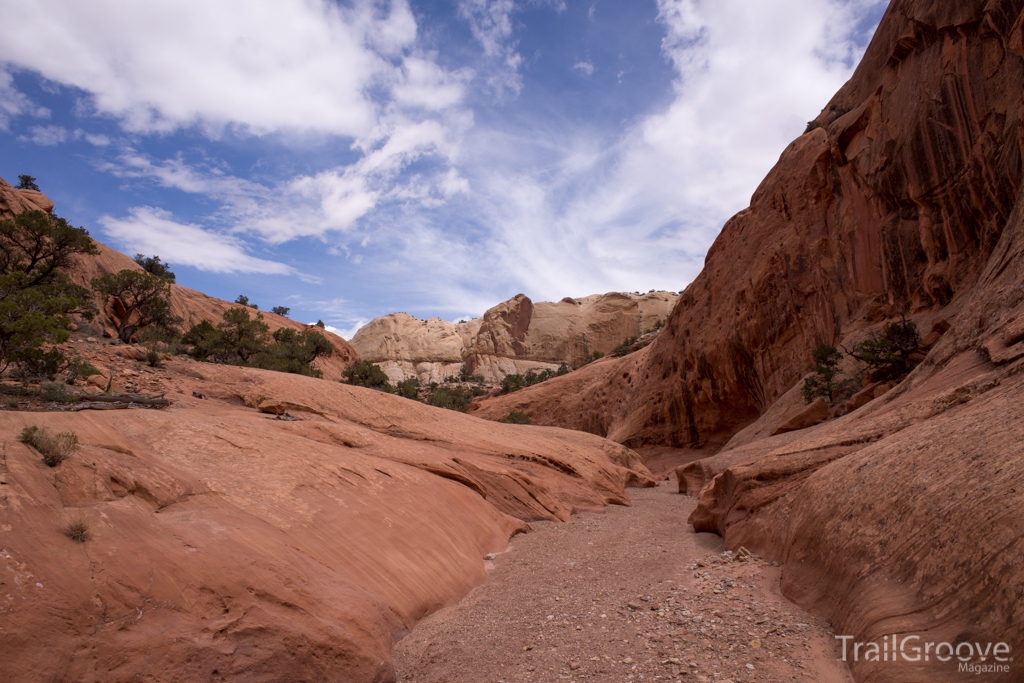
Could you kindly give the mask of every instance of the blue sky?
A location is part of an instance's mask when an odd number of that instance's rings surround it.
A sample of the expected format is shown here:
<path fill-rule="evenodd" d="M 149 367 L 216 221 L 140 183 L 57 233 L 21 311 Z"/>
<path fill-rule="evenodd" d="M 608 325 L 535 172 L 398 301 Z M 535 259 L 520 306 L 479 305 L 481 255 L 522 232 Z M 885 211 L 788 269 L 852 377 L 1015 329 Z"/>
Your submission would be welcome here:
<path fill-rule="evenodd" d="M 742 208 L 781 152 L 849 77 L 885 7 L 885 0 L 361 0 L 95 0 L 91 2 L 0 0 L 0 175 L 13 184 L 21 173 L 33 174 L 62 215 L 124 253 L 158 254 L 173 265 L 179 283 L 230 300 L 243 293 L 262 306 L 289 305 L 296 320 L 325 322 L 347 335 L 375 316 L 398 310 L 452 320 L 477 314 L 520 291 L 539 301 L 617 290 L 682 289 L 700 270 L 706 250 L 728 217 Z"/>

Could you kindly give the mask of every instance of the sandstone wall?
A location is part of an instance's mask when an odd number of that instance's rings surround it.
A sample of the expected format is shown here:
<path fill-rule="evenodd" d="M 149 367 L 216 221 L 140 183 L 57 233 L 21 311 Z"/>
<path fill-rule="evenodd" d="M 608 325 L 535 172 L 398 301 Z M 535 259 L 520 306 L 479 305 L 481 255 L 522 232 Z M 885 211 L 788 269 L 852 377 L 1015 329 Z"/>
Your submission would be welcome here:
<path fill-rule="evenodd" d="M 893 317 L 906 308 L 924 321 L 972 290 L 1002 232 L 1021 183 L 1023 134 L 1021 123 L 1024 64 L 1020 52 L 1020 1 L 973 0 L 951 4 L 934 0 L 894 0 L 853 77 L 818 116 L 819 127 L 795 139 L 754 194 L 750 206 L 729 221 L 708 252 L 704 270 L 684 292 L 665 329 L 640 362 L 631 357 L 619 361 L 623 371 L 603 373 L 599 381 L 550 401 L 557 411 L 545 417 L 549 423 L 594 431 L 623 443 L 688 446 L 719 442 L 755 419 L 802 377 L 812 349 Z M 516 401 L 545 397 L 568 384 L 564 381 L 535 386 Z"/>
<path fill-rule="evenodd" d="M 416 376 L 423 381 L 439 381 L 460 371 L 463 366 L 491 381 L 499 381 L 506 375 L 534 370 L 555 369 L 563 362 L 572 366 L 581 363 L 596 350 L 606 354 L 628 337 L 636 337 L 667 318 L 678 297 L 675 293 L 653 292 L 648 294 L 612 293 L 575 299 L 568 297 L 556 303 L 544 302 L 535 304 L 522 293 L 488 310 L 482 318 L 456 324 L 435 318 L 423 321 L 403 313 L 395 313 L 375 319 L 358 331 L 351 341 L 361 358 L 380 364 L 394 381 Z"/>

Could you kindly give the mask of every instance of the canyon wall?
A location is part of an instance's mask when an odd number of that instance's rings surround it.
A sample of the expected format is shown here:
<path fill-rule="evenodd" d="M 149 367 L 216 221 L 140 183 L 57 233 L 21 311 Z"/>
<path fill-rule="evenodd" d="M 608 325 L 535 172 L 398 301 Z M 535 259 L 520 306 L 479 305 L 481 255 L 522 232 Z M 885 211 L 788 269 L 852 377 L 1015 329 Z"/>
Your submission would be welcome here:
<path fill-rule="evenodd" d="M 358 331 L 350 342 L 361 358 L 379 364 L 394 382 L 415 376 L 424 382 L 441 381 L 465 368 L 489 382 L 497 382 L 509 374 L 524 373 L 530 370 L 557 369 L 562 362 L 572 366 L 583 364 L 594 352 L 607 353 L 630 337 L 638 337 L 667 318 L 678 297 L 674 292 L 651 292 L 646 294 L 611 293 L 574 299 L 567 297 L 556 303 L 546 302 L 534 303 L 524 295 L 520 294 L 488 310 L 482 318 L 460 323 L 451 323 L 435 318 L 423 321 L 402 312 L 376 318 Z"/>
<path fill-rule="evenodd" d="M 729 220 L 708 252 L 704 270 L 682 294 L 663 333 L 648 349 L 618 361 L 617 370 L 592 370 L 593 382 L 561 378 L 524 390 L 531 393 L 497 400 L 548 406 L 530 415 L 547 423 L 591 431 L 630 445 L 655 444 L 682 447 L 718 443 L 754 420 L 803 377 L 813 347 L 850 338 L 906 310 L 929 329 L 932 318 L 972 290 L 1004 228 L 1021 184 L 1023 133 L 1021 124 L 1024 65 L 1020 52 L 1020 1 L 894 0 L 855 73 L 802 136 L 792 143 L 753 195 L 750 206 Z M 508 405 L 502 403 L 479 414 L 503 417 Z"/>

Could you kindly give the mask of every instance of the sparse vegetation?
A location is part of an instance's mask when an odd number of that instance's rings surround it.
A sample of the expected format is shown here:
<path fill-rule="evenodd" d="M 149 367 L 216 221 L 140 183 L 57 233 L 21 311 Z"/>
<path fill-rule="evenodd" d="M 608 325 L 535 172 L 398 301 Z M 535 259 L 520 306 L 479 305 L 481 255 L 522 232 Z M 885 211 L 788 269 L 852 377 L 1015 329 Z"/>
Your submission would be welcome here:
<path fill-rule="evenodd" d="M 499 422 L 509 424 L 529 425 L 532 424 L 531 418 L 522 411 L 511 411 L 507 416 L 499 420 Z"/>
<path fill-rule="evenodd" d="M 804 135 L 813 131 L 824 126 L 816 120 L 813 120 L 808 122 L 804 132 Z"/>
<path fill-rule="evenodd" d="M 467 365 L 463 365 L 458 376 L 458 381 L 470 383 L 483 384 L 486 379 L 481 375 L 473 375 L 471 371 Z"/>
<path fill-rule="evenodd" d="M 611 355 L 614 357 L 621 357 L 627 355 L 635 350 L 631 347 L 636 343 L 638 338 L 634 336 L 631 337 L 628 337 L 611 351 Z"/>
<path fill-rule="evenodd" d="M 604 357 L 606 354 L 600 351 L 594 351 L 593 353 L 586 356 L 584 356 L 584 360 L 576 366 L 576 370 Z"/>
<path fill-rule="evenodd" d="M 325 329 L 326 326 L 325 325 L 323 321 L 318 319 L 317 323 L 315 324 L 316 326 L 322 328 L 320 329 Z"/>
<path fill-rule="evenodd" d="M 55 377 L 67 360 L 55 345 L 65 342 L 69 337 L 72 312 L 89 319 L 92 313 L 91 294 L 87 289 L 71 282 L 64 273 L 77 255 L 98 253 L 87 231 L 70 225 L 63 219 L 38 211 L 30 211 L 0 222 L 0 373 L 14 364 L 24 380 L 35 377 Z"/>
<path fill-rule="evenodd" d="M 900 321 L 886 324 L 881 335 L 873 334 L 867 339 L 856 344 L 852 350 L 845 350 L 850 356 L 867 364 L 869 371 L 869 376 L 878 381 L 887 380 L 897 380 L 909 373 L 912 368 L 910 356 L 922 342 L 915 323 L 906 319 L 905 313 Z"/>
<path fill-rule="evenodd" d="M 570 371 L 567 364 L 562 363 L 557 370 L 546 369 L 539 372 L 531 370 L 524 374 L 513 374 L 507 375 L 502 379 L 501 386 L 501 393 L 506 394 L 546 381 L 553 377 L 568 374 Z"/>
<path fill-rule="evenodd" d="M 79 441 L 77 435 L 73 432 L 64 432 L 52 434 L 46 427 L 30 426 L 24 428 L 18 438 L 19 441 L 32 447 L 40 453 L 45 464 L 50 467 L 55 467 L 65 460 L 75 451 L 79 449 Z"/>
<path fill-rule="evenodd" d="M 287 318 L 290 312 L 290 307 L 280 306 L 276 306 L 271 309 L 272 314 L 273 313 Z"/>
<path fill-rule="evenodd" d="M 175 275 L 170 269 L 170 265 L 161 261 L 160 257 L 155 255 L 151 257 L 146 257 L 142 253 L 134 255 L 133 260 L 139 265 L 148 273 L 166 280 L 171 283 L 175 283 L 176 279 Z"/>
<path fill-rule="evenodd" d="M 61 531 L 72 540 L 76 542 L 83 543 L 89 539 L 90 531 L 90 527 L 88 519 L 82 511 L 76 511 L 69 514 L 65 519 L 61 527 Z"/>
<path fill-rule="evenodd" d="M 115 273 L 110 273 L 92 280 L 94 290 L 119 304 L 118 309 L 119 316 L 118 337 L 123 343 L 130 343 L 138 330 L 151 326 L 161 327 L 173 335 L 182 320 L 171 315 L 170 300 L 170 281 L 162 277 L 146 272 L 125 269 Z"/>

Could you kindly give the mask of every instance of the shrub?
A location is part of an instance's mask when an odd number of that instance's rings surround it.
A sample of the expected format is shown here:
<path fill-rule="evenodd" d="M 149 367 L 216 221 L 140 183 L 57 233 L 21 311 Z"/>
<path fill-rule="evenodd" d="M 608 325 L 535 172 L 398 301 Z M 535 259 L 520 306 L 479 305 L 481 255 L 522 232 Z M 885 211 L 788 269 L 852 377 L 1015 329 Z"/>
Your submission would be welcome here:
<path fill-rule="evenodd" d="M 461 369 L 458 377 L 459 381 L 469 383 L 484 384 L 485 378 L 481 375 L 473 375 L 469 367 L 464 364 Z"/>
<path fill-rule="evenodd" d="M 44 382 L 40 388 L 40 398 L 45 401 L 65 403 L 77 402 L 78 396 L 68 390 L 66 384 L 61 382 Z"/>
<path fill-rule="evenodd" d="M 68 515 L 65 519 L 61 527 L 61 531 L 72 540 L 83 544 L 89 537 L 90 526 L 88 519 L 83 512 L 77 511 Z"/>
<path fill-rule="evenodd" d="M 362 360 L 344 369 L 342 382 L 351 385 L 392 392 L 393 388 L 387 375 L 378 365 L 365 360 Z"/>
<path fill-rule="evenodd" d="M 280 306 L 276 306 L 271 309 L 272 314 L 273 313 L 287 318 L 290 312 L 290 307 Z"/>
<path fill-rule="evenodd" d="M 847 350 L 848 354 L 868 365 L 871 376 L 876 380 L 897 380 L 909 373 L 912 367 L 909 357 L 922 342 L 915 323 L 906 319 L 904 314 L 899 322 L 885 324 L 881 335 L 873 334 L 867 339 L 856 344 L 852 351 Z"/>
<path fill-rule="evenodd" d="M 86 288 L 73 284 L 63 272 L 73 265 L 76 255 L 99 253 L 87 231 L 70 225 L 63 219 L 38 211 L 31 211 L 0 221 L 0 373 L 14 363 L 23 378 L 55 376 L 65 361 L 63 354 L 53 346 L 65 342 L 70 336 L 70 314 L 77 313 L 91 319 L 91 294 Z"/>
<path fill-rule="evenodd" d="M 501 382 L 501 394 L 507 394 L 522 389 L 525 385 L 524 377 L 519 374 L 509 374 L 504 377 Z"/>
<path fill-rule="evenodd" d="M 53 434 L 46 428 L 40 428 L 36 426 L 24 427 L 17 440 L 36 449 L 42 456 L 44 463 L 50 467 L 55 467 L 66 459 L 80 447 L 77 435 L 73 432 L 64 432 Z"/>
<path fill-rule="evenodd" d="M 813 131 L 824 126 L 816 120 L 808 122 L 804 132 L 804 135 Z"/>
<path fill-rule="evenodd" d="M 66 376 L 65 380 L 67 384 L 72 384 L 79 379 L 86 379 L 91 376 L 102 374 L 98 369 L 89 362 L 78 357 L 68 360 L 66 368 Z"/>
<path fill-rule="evenodd" d="M 615 357 L 621 357 L 627 355 L 633 351 L 632 347 L 637 341 L 637 337 L 633 336 L 632 337 L 628 337 L 611 351 L 611 355 Z"/>
<path fill-rule="evenodd" d="M 162 262 L 159 256 L 146 257 L 142 254 L 136 254 L 132 259 L 148 273 L 166 280 L 171 283 L 176 282 L 176 276 L 170 269 L 170 264 Z"/>
<path fill-rule="evenodd" d="M 571 370 L 566 362 L 562 362 L 559 367 L 555 373 L 555 376 L 563 376 L 567 374 L 572 371 Z"/>
<path fill-rule="evenodd" d="M 401 396 L 408 399 L 418 399 L 418 394 L 420 386 L 419 378 L 409 378 L 397 384 L 396 389 L 396 393 Z"/>
<path fill-rule="evenodd" d="M 24 174 L 18 174 L 19 183 L 16 187 L 16 189 L 32 190 L 39 191 L 39 187 L 36 182 L 36 178 L 30 175 Z"/>
<path fill-rule="evenodd" d="M 326 326 L 325 325 L 323 321 L 318 319 L 317 323 L 315 324 L 316 326 L 322 328 L 320 329 L 325 329 Z"/>
<path fill-rule="evenodd" d="M 319 358 L 332 356 L 334 346 L 320 333 L 309 330 L 297 331 L 290 328 L 280 328 L 272 334 L 273 342 L 255 355 L 249 364 L 254 367 L 315 377 L 322 377 L 322 372 L 312 364 Z"/>
<path fill-rule="evenodd" d="M 807 367 L 807 371 L 813 374 L 805 379 L 802 391 L 804 399 L 808 403 L 819 397 L 825 397 L 830 404 L 834 403 L 839 393 L 848 385 L 848 381 L 842 381 L 838 379 L 841 374 L 839 364 L 843 357 L 836 348 L 822 343 L 812 353 L 812 364 Z"/>
<path fill-rule="evenodd" d="M 528 425 L 532 424 L 531 419 L 522 411 L 512 411 L 505 417 L 498 421 L 502 423 L 513 424 Z"/>
<path fill-rule="evenodd" d="M 122 310 L 118 330 L 118 338 L 125 343 L 130 343 L 138 330 L 151 326 L 158 326 L 174 334 L 182 319 L 172 316 L 170 305 L 170 281 L 162 277 L 145 272 L 126 269 L 115 273 L 110 273 L 92 280 L 92 286 L 99 293 L 120 303 Z"/>
<path fill-rule="evenodd" d="M 151 350 L 146 351 L 145 359 L 149 366 L 156 368 L 162 367 L 162 354 L 155 350 Z"/>
<path fill-rule="evenodd" d="M 476 395 L 473 390 L 456 387 L 438 387 L 431 395 L 426 402 L 433 406 L 461 412 L 466 412 L 474 397 Z"/>
<path fill-rule="evenodd" d="M 248 297 L 244 295 L 239 295 L 236 299 L 234 303 L 249 307 L 258 310 L 259 306 L 257 304 L 250 302 Z"/>

